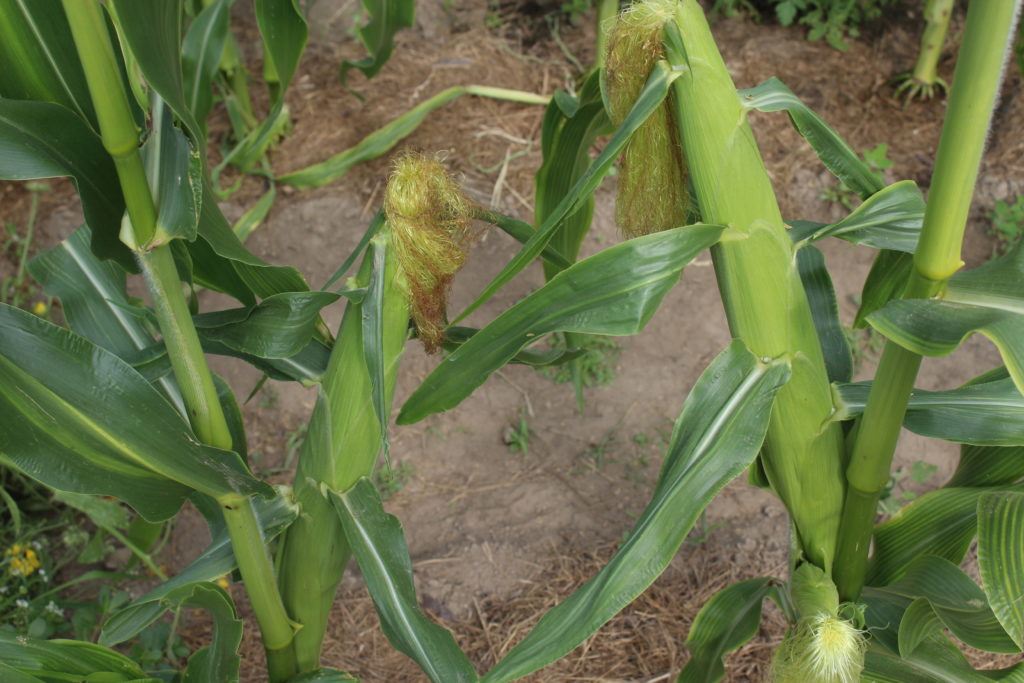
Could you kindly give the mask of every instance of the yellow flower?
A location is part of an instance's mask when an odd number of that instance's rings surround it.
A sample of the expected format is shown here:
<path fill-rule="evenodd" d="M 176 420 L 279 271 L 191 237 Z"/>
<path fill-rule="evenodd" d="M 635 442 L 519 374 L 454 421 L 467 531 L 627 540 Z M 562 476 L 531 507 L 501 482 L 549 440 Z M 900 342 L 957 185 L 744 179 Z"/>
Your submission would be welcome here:
<path fill-rule="evenodd" d="M 217 585 L 226 590 L 230 587 L 230 583 L 227 575 L 223 575 L 216 580 Z"/>
<path fill-rule="evenodd" d="M 48 309 L 46 303 L 39 301 L 34 304 L 33 307 L 32 312 L 38 316 L 42 316 L 46 314 Z"/>
<path fill-rule="evenodd" d="M 5 555 L 9 560 L 9 574 L 17 576 L 28 576 L 41 567 L 41 563 L 35 551 L 31 548 L 18 543 L 16 543 L 5 551 Z"/>

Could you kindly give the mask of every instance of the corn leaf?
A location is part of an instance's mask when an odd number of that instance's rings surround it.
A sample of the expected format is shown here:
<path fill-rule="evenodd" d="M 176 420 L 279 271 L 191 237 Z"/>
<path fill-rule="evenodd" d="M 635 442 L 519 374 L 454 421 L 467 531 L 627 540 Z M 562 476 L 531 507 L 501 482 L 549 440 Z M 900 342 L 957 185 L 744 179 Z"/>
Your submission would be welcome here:
<path fill-rule="evenodd" d="M 968 444 L 994 446 L 1024 446 L 1024 398 L 1009 378 L 1005 378 L 979 384 L 971 384 L 951 390 L 933 392 L 915 389 L 910 396 L 903 425 L 911 431 L 924 436 Z M 837 386 L 841 403 L 837 405 L 836 418 L 842 420 L 853 418 L 863 413 L 871 386 L 871 381 Z"/>
<path fill-rule="evenodd" d="M 181 57 L 182 25 L 182 8 L 179 0 L 149 0 L 143 3 L 132 0 L 111 0 L 119 20 L 119 29 L 146 81 L 161 97 L 184 125 L 192 141 L 201 149 L 205 148 L 206 140 L 203 131 L 189 108 L 185 93 Z"/>
<path fill-rule="evenodd" d="M 561 365 L 586 354 L 586 349 L 578 348 L 556 348 L 547 349 L 525 349 L 520 351 L 507 362 L 511 364 L 528 365 L 534 367 L 548 367 Z M 456 326 L 447 328 L 445 341 L 442 346 L 449 354 L 453 353 L 480 330 L 467 327 Z"/>
<path fill-rule="evenodd" d="M 151 522 L 172 517 L 190 488 L 217 497 L 269 492 L 268 486 L 253 477 L 237 454 L 199 444 L 179 414 L 145 379 L 113 354 L 72 333 L 45 322 L 28 313 L 4 305 L 0 307 L 0 398 L 6 418 L 0 436 L 0 449 L 20 470 L 51 487 L 72 492 L 111 495 L 127 502 Z"/>
<path fill-rule="evenodd" d="M 216 199 L 210 187 L 204 183 L 198 239 L 187 246 L 193 262 L 195 281 L 204 286 L 229 294 L 245 304 L 252 304 L 254 296 L 262 298 L 285 292 L 307 292 L 309 288 L 303 277 L 295 268 L 270 265 L 250 252 L 240 241 L 216 204 Z"/>
<path fill-rule="evenodd" d="M 0 99 L 0 179 L 23 180 L 67 176 L 72 178 L 81 197 L 84 215 L 93 232 L 92 248 L 100 258 L 114 258 L 127 270 L 137 270 L 129 250 L 120 242 L 119 233 L 125 206 L 115 168 L 100 139 L 83 120 L 67 109 L 57 104 Z"/>
<path fill-rule="evenodd" d="M 829 237 L 837 237 L 853 243 L 910 253 L 915 251 L 923 222 L 925 203 L 920 190 L 913 181 L 906 180 L 892 184 L 870 196 L 848 216 L 838 222 L 828 225 L 806 222 L 796 224 L 789 234 L 795 243 L 813 242 Z"/>
<path fill-rule="evenodd" d="M 798 98 L 789 88 L 776 78 L 772 78 L 756 87 L 739 91 L 739 97 L 746 108 L 766 112 L 786 111 L 794 127 L 810 144 L 826 167 L 863 199 L 882 189 L 884 185 L 840 136 Z"/>
<path fill-rule="evenodd" d="M 947 486 L 955 487 L 1002 486 L 1012 484 L 1024 477 L 1024 447 L 982 447 L 965 445 L 961 447 L 961 454 L 957 469 Z"/>
<path fill-rule="evenodd" d="M 179 238 L 191 241 L 196 239 L 202 196 L 202 187 L 204 170 L 202 156 L 194 151 L 186 136 L 174 125 L 169 110 L 163 105 L 155 109 L 153 119 L 153 131 L 141 150 L 148 180 L 157 206 L 156 235 L 158 239 Z"/>
<path fill-rule="evenodd" d="M 360 70 L 368 78 L 374 77 L 388 60 L 393 50 L 395 33 L 404 28 L 412 28 L 415 20 L 415 0 L 362 0 L 362 6 L 371 19 L 358 30 L 358 36 L 370 54 L 357 62 L 345 60 L 340 67 L 340 82 L 347 87 L 346 78 L 348 71 L 353 68 Z"/>
<path fill-rule="evenodd" d="M 536 232 L 533 226 L 521 220 L 493 211 L 487 211 L 485 219 L 522 244 L 527 243 Z M 571 260 L 549 242 L 542 251 L 541 256 L 545 262 L 545 268 L 549 265 L 558 271 L 571 266 L 576 256 Z"/>
<path fill-rule="evenodd" d="M 302 351 L 312 340 L 321 309 L 339 299 L 340 295 L 330 292 L 288 292 L 267 297 L 253 308 L 230 309 L 193 316 L 193 321 L 203 340 L 215 341 L 243 354 L 269 359 L 288 358 Z"/>
<path fill-rule="evenodd" d="M 853 376 L 853 358 L 849 343 L 840 321 L 835 291 L 822 254 L 815 246 L 807 245 L 797 252 L 797 265 L 801 280 L 806 294 L 826 365 L 829 381 L 834 382 L 848 382 Z"/>
<path fill-rule="evenodd" d="M 980 497 L 978 504 L 978 547 L 979 565 L 987 597 L 997 618 L 1019 650 L 1024 649 L 1024 494 L 1016 492 L 988 493 Z"/>
<path fill-rule="evenodd" d="M 390 447 L 388 435 L 388 427 L 390 420 L 390 408 L 387 391 L 384 344 L 385 304 L 384 300 L 388 275 L 386 271 L 386 259 L 395 257 L 388 252 L 388 242 L 385 236 L 379 235 L 372 239 L 369 246 L 372 269 L 366 295 L 360 307 L 363 353 L 371 390 L 371 400 L 379 427 L 380 441 L 386 466 L 390 468 Z"/>
<path fill-rule="evenodd" d="M 276 189 L 272 179 L 268 179 L 270 187 L 234 224 L 232 230 L 241 242 L 245 242 L 255 229 L 259 227 L 265 219 L 276 198 Z"/>
<path fill-rule="evenodd" d="M 449 632 L 433 622 L 419 609 L 412 579 L 412 567 L 400 522 L 397 518 L 384 512 L 376 487 L 364 476 L 349 490 L 341 493 L 329 490 L 328 495 L 340 518 L 346 539 L 353 552 L 379 615 L 384 632 L 393 646 L 417 662 L 427 676 L 436 683 L 452 683 L 477 680 L 476 672 Z"/>
<path fill-rule="evenodd" d="M 8 683 L 46 683 L 44 679 L 25 673 L 0 661 L 0 678 Z"/>
<path fill-rule="evenodd" d="M 201 130 L 205 134 L 207 117 L 213 105 L 213 91 L 212 84 L 217 73 L 228 32 L 228 20 L 233 0 L 215 0 L 199 13 L 188 28 L 183 41 L 181 55 L 185 101 Z"/>
<path fill-rule="evenodd" d="M 766 597 L 775 599 L 780 583 L 776 578 L 762 577 L 738 582 L 718 591 L 701 609 L 693 623 L 685 644 L 690 653 L 690 659 L 679 675 L 678 682 L 699 681 L 711 683 L 722 679 L 725 672 L 722 659 L 724 655 L 743 645 L 756 634 L 760 626 L 762 603 Z"/>
<path fill-rule="evenodd" d="M 399 424 L 409 424 L 457 405 L 523 348 L 545 334 L 557 331 L 618 335 L 634 334 L 644 327 L 669 289 L 677 282 L 685 265 L 701 251 L 717 241 L 722 229 L 716 226 L 693 225 L 630 240 L 605 250 L 562 271 L 543 287 L 525 298 L 477 333 L 431 373 L 404 405 L 397 419 Z"/>
<path fill-rule="evenodd" d="M 868 322 L 888 338 L 916 353 L 931 356 L 941 356 L 952 352 L 967 337 L 976 332 L 982 333 L 995 343 L 1018 390 L 1024 393 L 1024 298 L 1019 284 L 1024 280 L 1024 250 L 1019 246 L 1006 256 L 969 271 L 956 274 L 950 279 L 942 300 L 909 299 L 893 301 L 868 316 Z"/>
<path fill-rule="evenodd" d="M 987 680 L 997 680 L 1018 683 L 1024 679 L 1024 665 L 1018 664 L 1008 669 L 975 671 L 961 652 L 946 636 L 933 634 L 923 640 L 910 656 L 905 658 L 893 651 L 874 644 L 870 646 L 865 659 L 865 667 L 861 674 L 861 680 L 873 683 L 976 683 Z"/>
<path fill-rule="evenodd" d="M 679 415 L 652 499 L 612 558 L 595 577 L 542 617 L 534 629 L 482 679 L 490 683 L 514 680 L 551 663 L 575 648 L 648 587 L 665 569 L 699 515 L 718 491 L 750 465 L 759 449 L 765 433 L 776 391 L 789 379 L 789 364 L 781 360 L 761 364 L 738 339 L 717 357 L 698 380 Z"/>
<path fill-rule="evenodd" d="M 321 382 L 329 360 L 330 350 L 323 342 L 315 339 L 310 341 L 296 354 L 283 358 L 264 358 L 239 351 L 211 339 L 204 339 L 200 331 L 200 339 L 204 352 L 238 358 L 247 362 L 254 367 L 276 381 L 296 381 L 305 386 L 312 386 Z"/>
<path fill-rule="evenodd" d="M 913 254 L 891 250 L 882 250 L 876 257 L 870 270 L 861 293 L 861 304 L 855 317 L 853 328 L 867 329 L 867 316 L 883 306 L 890 301 L 900 297 L 909 279 L 913 266 Z"/>
<path fill-rule="evenodd" d="M 264 45 L 265 53 L 264 58 L 271 60 L 277 83 L 268 78 L 268 83 L 272 85 L 271 91 L 275 108 L 281 104 L 281 98 L 291 81 L 305 48 L 308 37 L 308 27 L 303 13 L 296 0 L 256 0 L 254 4 L 258 26 Z M 268 118 L 268 122 L 276 117 L 272 113 Z"/>
<path fill-rule="evenodd" d="M 65 640 L 41 640 L 0 629 L 0 662 L 13 669 L 42 676 L 42 680 L 86 680 L 143 683 L 159 683 L 159 679 L 150 678 L 129 658 L 105 647 L 83 641 Z"/>
<path fill-rule="evenodd" d="M 900 656 L 904 658 L 909 658 L 917 647 L 927 638 L 936 634 L 940 634 L 944 626 L 932 606 L 929 600 L 925 598 L 917 598 L 912 601 L 903 614 L 899 624 L 898 635 L 898 644 Z"/>
<path fill-rule="evenodd" d="M 941 558 L 953 563 L 962 562 L 977 532 L 977 501 L 982 494 L 995 490 L 1007 490 L 982 487 L 948 487 L 932 491 L 913 501 L 891 519 L 877 526 L 874 533 L 874 551 L 865 582 L 873 586 L 881 586 L 901 580 L 917 557 L 927 555 Z M 1020 490 L 1024 487 L 1017 485 L 1013 490 Z"/>
<path fill-rule="evenodd" d="M 210 645 L 195 651 L 189 659 L 183 677 L 183 683 L 204 683 L 210 681 L 223 681 L 227 683 L 237 683 L 239 676 L 240 657 L 238 651 L 243 633 L 243 622 L 237 618 L 236 610 L 230 595 L 216 584 L 207 583 L 191 585 L 188 589 L 180 589 L 168 599 L 182 606 L 205 609 L 210 615 L 213 623 L 213 632 Z"/>
<path fill-rule="evenodd" d="M 604 149 L 546 218 L 532 237 L 484 290 L 453 322 L 459 322 L 488 300 L 503 286 L 538 256 L 562 226 L 564 220 L 580 210 L 600 184 L 633 133 L 664 100 L 673 81 L 679 76 L 679 72 L 673 72 L 666 63 L 658 62 L 633 107 Z"/>
<path fill-rule="evenodd" d="M 969 646 L 991 652 L 1016 653 L 1021 650 L 1003 628 L 989 604 L 984 591 L 956 565 L 945 559 L 930 555 L 922 555 L 908 565 L 906 572 L 900 579 L 876 590 L 887 594 L 905 598 L 912 601 L 918 598 L 927 599 L 935 615 L 953 635 Z"/>
<path fill-rule="evenodd" d="M 212 539 L 210 545 L 182 571 L 115 613 L 105 622 L 99 640 L 101 644 L 112 646 L 132 638 L 172 607 L 171 596 L 192 586 L 214 581 L 232 572 L 237 566 L 231 546 L 231 540 L 218 505 L 210 499 L 194 494 L 191 498 L 207 521 Z M 282 493 L 270 499 L 255 498 L 253 507 L 265 540 L 269 543 L 295 520 L 299 512 L 297 506 L 289 500 L 289 495 Z"/>
<path fill-rule="evenodd" d="M 320 668 L 312 671 L 304 673 L 290 679 L 287 683 L 359 683 L 360 679 L 342 671 L 330 668 Z"/>
<path fill-rule="evenodd" d="M 0 97 L 15 100 L 29 100 L 59 104 L 75 113 L 94 130 L 98 130 L 97 120 L 81 65 L 60 0 L 3 0 L 0 4 L 0 62 L 4 67 L 0 72 Z"/>

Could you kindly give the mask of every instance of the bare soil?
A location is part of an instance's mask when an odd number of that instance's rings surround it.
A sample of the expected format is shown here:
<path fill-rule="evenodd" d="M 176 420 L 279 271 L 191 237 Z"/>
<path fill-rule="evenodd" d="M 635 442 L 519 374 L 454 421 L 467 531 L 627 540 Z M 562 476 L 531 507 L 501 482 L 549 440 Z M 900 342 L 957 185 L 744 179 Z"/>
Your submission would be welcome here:
<path fill-rule="evenodd" d="M 651 492 L 671 426 L 698 374 L 730 341 L 709 258 L 705 254 L 689 267 L 642 335 L 623 339 L 612 382 L 587 389 L 585 414 L 578 413 L 571 388 L 521 365 L 505 367 L 457 409 L 392 431 L 394 467 L 403 474 L 385 506 L 403 521 L 423 606 L 454 633 L 481 671 L 489 667 L 522 636 L 539 615 L 596 572 L 641 511 Z M 552 29 L 538 12 L 545 3 L 503 3 L 496 15 L 482 1 L 469 8 L 423 1 L 416 28 L 400 34 L 393 58 L 373 82 L 353 79 L 365 102 L 339 86 L 336 69 L 342 58 L 359 58 L 362 50 L 349 33 L 355 2 L 320 0 L 310 45 L 288 97 L 295 131 L 270 154 L 276 174 L 305 167 L 353 145 L 388 120 L 450 85 L 475 83 L 546 93 L 570 85 L 578 72 L 571 59 L 590 64 L 594 31 L 589 21 Z M 901 105 L 886 81 L 913 65 L 920 24 L 909 12 L 868 28 L 845 54 L 804 38 L 804 31 L 739 18 L 719 21 L 712 27 L 738 87 L 749 87 L 776 75 L 837 129 L 857 151 L 889 143 L 889 180 L 911 178 L 928 187 L 945 102 Z M 762 575 L 784 576 L 788 543 L 786 512 L 773 496 L 738 479 L 718 497 L 660 581 L 587 644 L 529 681 L 670 681 L 686 660 L 684 642 L 691 619 L 709 596 L 732 581 Z M 444 153 L 473 199 L 528 221 L 532 219 L 532 175 L 538 167 L 541 108 L 464 97 L 435 112 L 398 148 Z M 380 202 L 388 167 L 387 158 L 364 164 L 325 188 L 301 192 L 285 189 L 247 246 L 270 262 L 296 265 L 316 288 L 351 251 Z M 1018 73 L 1008 80 L 984 163 L 967 240 L 966 259 L 973 266 L 992 255 L 986 215 L 995 201 L 1024 193 L 1024 98 Z M 388 647 L 356 572 L 344 579 L 323 660 L 369 681 L 422 681 L 414 665 Z M 842 208 L 819 197 L 835 181 L 780 114 L 751 118 L 786 218 L 828 221 L 841 217 Z M 297 385 L 269 382 L 245 408 L 255 467 L 283 484 L 291 479 L 288 443 L 308 420 L 316 394 Z M 459 311 L 509 260 L 517 245 L 501 233 L 483 237 L 454 284 L 450 310 Z M 953 387 L 999 362 L 993 346 L 974 339 L 950 358 L 926 360 L 918 384 L 925 388 Z M 844 322 L 849 323 L 874 252 L 833 240 L 823 246 L 834 277 Z M 763 681 L 772 646 L 782 637 L 783 621 L 773 612 L 756 639 L 728 659 L 728 681 Z M 926 484 L 900 483 L 918 492 L 939 485 L 953 469 L 956 449 L 905 433 L 897 463 L 906 466 L 921 459 L 940 468 Z M 39 248 L 65 237 L 81 218 L 67 184 L 58 182 L 58 191 L 45 196 Z M 599 190 L 594 225 L 583 247 L 587 255 L 617 241 L 613 178 Z M 187 514 L 178 526 L 167 561 L 178 569 L 201 550 L 207 538 L 199 517 Z M 531 267 L 468 321 L 480 325 L 543 283 L 539 267 Z M 403 358 L 396 399 L 398 407 L 439 361 L 410 342 Z M 260 378 L 245 364 L 217 358 L 213 365 L 244 399 Z M 242 215 L 264 188 L 251 178 L 223 207 L 230 219 Z M 243 680 L 263 680 L 258 640 L 252 627 L 244 643 Z M 2 185 L 3 218 L 22 222 L 27 201 L 20 188 Z M 516 452 L 507 443 L 528 424 L 528 450 Z M 207 626 L 197 616 L 187 638 L 199 642 Z M 257 52 L 252 25 L 243 15 L 248 51 Z M 341 307 L 324 311 L 332 328 L 340 321 Z M 949 51 L 955 50 L 961 17 L 955 18 Z M 950 80 L 952 63 L 948 54 L 939 71 Z M 866 347 L 862 375 L 872 369 L 871 349 Z M 203 307 L 227 303 L 207 295 Z"/>

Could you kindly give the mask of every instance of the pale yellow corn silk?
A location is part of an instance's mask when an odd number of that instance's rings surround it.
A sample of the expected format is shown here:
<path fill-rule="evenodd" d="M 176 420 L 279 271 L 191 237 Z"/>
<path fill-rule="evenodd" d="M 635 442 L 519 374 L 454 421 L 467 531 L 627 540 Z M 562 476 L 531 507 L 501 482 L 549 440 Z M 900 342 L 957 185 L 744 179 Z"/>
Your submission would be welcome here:
<path fill-rule="evenodd" d="M 619 227 L 628 238 L 684 226 L 689 204 L 686 164 L 673 111 L 667 99 L 632 136 L 620 159 L 616 216 Z M 663 58 L 662 32 L 664 23 L 674 17 L 677 3 L 673 0 L 649 0 L 633 5 L 621 13 L 610 28 L 605 70 L 611 120 L 619 126 L 630 111 L 657 61 Z"/>
<path fill-rule="evenodd" d="M 800 619 L 795 628 L 790 631 L 776 651 L 772 667 L 773 680 L 777 683 L 855 683 L 860 680 L 867 644 L 865 634 L 848 621 L 829 614 L 819 614 Z"/>
<path fill-rule="evenodd" d="M 394 251 L 409 288 L 410 313 L 426 350 L 432 353 L 438 349 L 444 337 L 447 297 L 453 275 L 464 265 L 473 235 L 471 228 L 472 205 L 437 158 L 419 153 L 406 153 L 395 161 L 385 195 L 384 211 L 393 235 Z"/>

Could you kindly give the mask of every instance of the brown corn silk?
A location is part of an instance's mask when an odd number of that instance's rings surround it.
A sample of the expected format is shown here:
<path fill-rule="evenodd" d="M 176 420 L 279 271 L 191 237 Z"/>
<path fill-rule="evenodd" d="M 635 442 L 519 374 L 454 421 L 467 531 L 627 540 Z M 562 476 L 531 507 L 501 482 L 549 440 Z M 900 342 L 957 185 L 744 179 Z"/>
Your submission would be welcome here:
<path fill-rule="evenodd" d="M 417 328 L 419 337 L 429 353 L 436 352 L 444 338 L 447 298 L 453 276 L 464 264 L 473 235 L 471 229 L 472 205 L 438 159 L 421 153 L 406 153 L 395 161 L 385 195 L 384 210 L 394 238 L 393 243 L 396 257 L 408 283 L 411 316 Z"/>
<path fill-rule="evenodd" d="M 632 136 L 620 159 L 616 220 L 625 237 L 635 237 L 685 225 L 689 202 L 686 165 L 674 113 L 667 99 L 649 117 Z M 656 62 L 664 58 L 661 34 L 664 22 L 674 17 L 676 0 L 657 0 L 634 5 L 620 14 L 609 31 L 609 45 L 605 64 L 607 89 L 611 121 L 617 126 L 623 122 L 641 91 Z"/>

